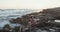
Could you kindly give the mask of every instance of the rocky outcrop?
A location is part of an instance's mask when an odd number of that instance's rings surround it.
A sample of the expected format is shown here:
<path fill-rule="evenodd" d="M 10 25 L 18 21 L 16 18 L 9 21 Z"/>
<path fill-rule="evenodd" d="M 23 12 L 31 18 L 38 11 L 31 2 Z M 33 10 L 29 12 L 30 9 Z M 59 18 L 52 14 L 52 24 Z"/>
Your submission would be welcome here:
<path fill-rule="evenodd" d="M 51 14 L 51 16 L 53 16 L 55 18 L 60 20 L 60 7 L 56 8 L 48 9 L 44 9 L 42 13 L 45 14 Z"/>
<path fill-rule="evenodd" d="M 40 19 L 35 23 L 39 23 L 35 25 L 38 27 L 42 27 L 49 26 L 55 26 L 54 20 L 60 20 L 60 8 L 53 8 L 51 9 L 43 9 L 43 11 L 37 13 L 33 13 L 25 15 L 20 18 L 14 19 L 11 20 L 11 22 L 15 23 L 19 23 L 23 25 L 27 25 L 28 21 L 28 19 L 30 16 L 34 16 L 35 19 Z"/>
<path fill-rule="evenodd" d="M 7 24 L 6 24 L 1 31 L 2 32 L 10 32 L 10 28 L 11 29 L 9 25 Z"/>

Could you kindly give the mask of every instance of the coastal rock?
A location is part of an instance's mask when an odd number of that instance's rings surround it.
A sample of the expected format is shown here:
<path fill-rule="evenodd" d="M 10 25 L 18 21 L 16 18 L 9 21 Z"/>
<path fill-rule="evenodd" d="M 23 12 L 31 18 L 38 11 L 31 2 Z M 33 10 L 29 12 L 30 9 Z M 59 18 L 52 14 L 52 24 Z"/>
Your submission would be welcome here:
<path fill-rule="evenodd" d="M 28 19 L 30 16 L 34 16 L 35 19 L 40 19 L 36 22 L 39 23 L 35 25 L 39 27 L 51 26 L 55 26 L 55 21 L 53 20 L 60 20 L 60 9 L 58 8 L 54 8 L 50 9 L 44 9 L 43 11 L 35 13 L 28 14 L 21 17 L 22 18 L 12 19 L 11 22 L 15 23 L 19 23 L 23 25 L 27 25 L 28 21 Z M 47 26 L 47 24 L 48 24 L 48 25 Z"/>

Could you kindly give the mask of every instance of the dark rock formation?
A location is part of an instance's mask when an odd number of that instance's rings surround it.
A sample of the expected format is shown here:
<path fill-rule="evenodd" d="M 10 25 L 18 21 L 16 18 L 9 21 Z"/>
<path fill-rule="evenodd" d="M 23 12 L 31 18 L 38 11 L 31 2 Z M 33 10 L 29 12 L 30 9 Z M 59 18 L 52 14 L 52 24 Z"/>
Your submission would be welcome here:
<path fill-rule="evenodd" d="M 53 8 L 51 9 L 45 9 L 42 11 L 37 13 L 33 13 L 25 15 L 20 18 L 14 19 L 11 20 L 11 22 L 15 23 L 19 23 L 25 25 L 27 25 L 29 17 L 32 16 L 34 16 L 35 19 L 40 19 L 35 23 L 39 23 L 35 25 L 38 27 L 42 27 L 51 26 L 55 26 L 55 24 L 54 20 L 60 20 L 60 8 Z M 49 23 L 49 21 L 50 21 L 50 22 Z M 57 25 L 56 24 L 56 26 L 57 26 Z"/>
<path fill-rule="evenodd" d="M 55 18 L 60 20 L 60 8 L 54 8 L 50 9 L 44 9 L 42 13 L 45 14 L 51 14 L 51 16 L 55 17 Z"/>
<path fill-rule="evenodd" d="M 10 32 L 10 28 L 11 29 L 9 25 L 7 24 L 6 24 L 1 31 L 2 32 Z"/>
<path fill-rule="evenodd" d="M 20 26 L 16 26 L 18 27 L 14 27 L 13 31 L 16 32 L 20 32 Z"/>

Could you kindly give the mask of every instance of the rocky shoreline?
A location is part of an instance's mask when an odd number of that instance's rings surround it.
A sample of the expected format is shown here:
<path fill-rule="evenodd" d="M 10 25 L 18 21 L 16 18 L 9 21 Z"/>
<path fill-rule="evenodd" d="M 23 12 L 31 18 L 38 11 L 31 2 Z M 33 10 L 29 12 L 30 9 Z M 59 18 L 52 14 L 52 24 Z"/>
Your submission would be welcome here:
<path fill-rule="evenodd" d="M 60 8 L 52 8 L 52 9 L 43 9 L 43 11 L 40 11 L 40 12 L 35 12 L 35 13 L 27 14 L 27 15 L 24 15 L 23 16 L 19 18 L 19 17 L 17 19 L 12 19 L 10 20 L 11 23 L 17 23 L 22 25 L 22 27 L 21 26 L 16 27 L 12 30 L 16 32 L 60 32 L 60 25 L 59 24 L 60 24 L 60 22 L 56 22 L 55 20 L 60 20 Z M 35 21 L 35 23 L 33 22 L 34 25 L 32 26 L 31 27 L 29 25 L 27 25 L 29 21 L 33 18 L 34 21 Z M 7 27 L 9 31 L 9 29 L 11 30 L 9 27 Z M 22 28 L 21 30 L 20 28 Z M 9 25 L 6 25 L 9 26 Z M 31 19 L 30 18 L 31 18 Z M 30 20 L 29 19 L 30 19 Z M 5 27 L 4 28 L 5 28 Z"/>
<path fill-rule="evenodd" d="M 34 16 L 36 20 L 37 19 L 40 19 L 36 21 L 40 22 L 38 23 L 42 22 L 40 23 L 48 22 L 49 22 L 49 21 L 53 23 L 55 19 L 56 20 L 59 20 L 60 18 L 60 9 L 54 8 L 52 9 L 45 9 L 42 11 L 38 12 L 25 15 L 20 18 L 10 20 L 12 21 L 10 22 L 19 23 L 25 25 L 26 24 L 27 26 L 28 19 L 30 16 Z M 46 25 L 45 24 L 45 26 L 46 26 Z"/>
<path fill-rule="evenodd" d="M 37 24 L 35 26 L 40 29 L 40 28 L 47 27 L 51 27 L 49 28 L 56 27 L 60 27 L 59 23 L 60 25 L 60 23 L 54 21 L 56 20 L 60 20 L 60 9 L 58 8 L 53 8 L 51 9 L 42 9 L 44 10 L 36 13 L 34 13 L 28 14 L 21 17 L 21 18 L 14 19 L 13 18 L 11 22 L 15 23 L 19 23 L 25 26 L 28 24 L 28 19 L 30 16 L 34 16 L 36 18 L 34 19 L 38 21 L 36 22 Z M 49 29 L 48 28 L 48 30 L 49 30 Z"/>

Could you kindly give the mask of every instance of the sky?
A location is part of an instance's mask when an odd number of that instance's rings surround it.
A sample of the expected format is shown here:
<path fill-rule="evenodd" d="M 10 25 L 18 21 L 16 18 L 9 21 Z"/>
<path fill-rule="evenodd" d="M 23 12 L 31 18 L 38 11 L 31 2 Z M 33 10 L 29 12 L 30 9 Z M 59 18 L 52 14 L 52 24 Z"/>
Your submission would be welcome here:
<path fill-rule="evenodd" d="M 0 9 L 45 9 L 49 8 L 60 7 L 60 0 L 0 0 Z"/>

